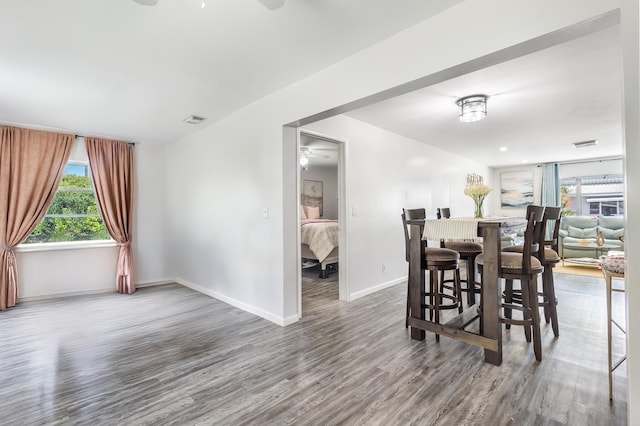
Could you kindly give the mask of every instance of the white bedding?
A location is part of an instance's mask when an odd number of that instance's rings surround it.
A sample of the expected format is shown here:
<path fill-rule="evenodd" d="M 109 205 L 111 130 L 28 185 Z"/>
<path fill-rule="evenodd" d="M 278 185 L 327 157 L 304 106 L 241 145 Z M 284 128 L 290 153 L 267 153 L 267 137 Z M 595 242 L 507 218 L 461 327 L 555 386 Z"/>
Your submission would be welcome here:
<path fill-rule="evenodd" d="M 327 256 L 332 252 L 334 248 L 338 247 L 339 237 L 339 229 L 338 220 L 316 219 L 301 220 L 301 243 L 308 245 L 310 249 L 315 255 L 320 262 L 324 261 Z"/>

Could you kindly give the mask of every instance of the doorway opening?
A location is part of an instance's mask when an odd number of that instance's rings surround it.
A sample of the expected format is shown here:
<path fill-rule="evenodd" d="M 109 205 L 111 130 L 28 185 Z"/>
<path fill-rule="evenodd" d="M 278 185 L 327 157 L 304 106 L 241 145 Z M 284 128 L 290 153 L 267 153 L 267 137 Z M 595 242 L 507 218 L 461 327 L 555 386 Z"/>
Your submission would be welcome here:
<path fill-rule="evenodd" d="M 303 293 L 307 300 L 313 300 L 321 304 L 323 299 L 348 301 L 348 292 L 346 256 L 346 235 L 345 156 L 345 142 L 330 136 L 299 128 L 297 137 L 299 157 L 298 172 L 298 197 L 300 229 L 299 233 L 298 296 L 298 311 L 300 318 L 308 306 L 303 305 Z"/>

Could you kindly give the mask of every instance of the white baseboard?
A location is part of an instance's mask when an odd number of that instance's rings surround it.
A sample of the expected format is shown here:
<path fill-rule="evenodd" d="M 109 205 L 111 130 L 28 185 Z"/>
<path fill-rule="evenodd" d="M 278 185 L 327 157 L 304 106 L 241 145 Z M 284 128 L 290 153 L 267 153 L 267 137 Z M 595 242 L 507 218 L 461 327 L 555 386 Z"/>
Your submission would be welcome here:
<path fill-rule="evenodd" d="M 184 280 L 179 278 L 176 278 L 175 282 L 216 299 L 267 320 L 281 326 L 284 326 L 292 323 L 298 320 L 297 316 L 284 318 L 275 315 L 256 307 L 226 296 L 214 291 Z"/>
<path fill-rule="evenodd" d="M 291 315 L 293 316 L 285 317 L 283 320 L 283 326 L 287 326 L 292 324 L 298 322 L 300 318 L 299 319 L 298 315 Z"/>
<path fill-rule="evenodd" d="M 168 284 L 177 283 L 177 280 L 173 279 L 169 279 L 171 280 L 155 280 L 138 282 L 136 283 L 136 287 L 149 287 Z"/>
<path fill-rule="evenodd" d="M 407 281 L 407 276 L 390 281 L 389 281 L 367 289 L 352 293 L 350 299 L 352 301 L 368 295 L 376 292 L 393 286 Z"/>
<path fill-rule="evenodd" d="M 18 301 L 21 302 L 34 301 L 54 299 L 86 295 L 91 295 L 107 293 L 113 293 L 116 291 L 114 286 L 107 288 L 103 288 L 88 290 L 67 292 L 57 293 L 42 295 L 19 297 Z"/>
<path fill-rule="evenodd" d="M 86 295 L 92 295 L 117 292 L 116 291 L 114 282 L 114 285 L 109 287 L 87 290 L 76 291 L 56 293 L 42 295 L 19 297 L 19 302 L 25 301 L 33 301 L 54 299 Z M 136 283 L 136 288 L 148 287 L 176 283 L 176 280 L 163 280 L 161 281 L 147 281 Z"/>

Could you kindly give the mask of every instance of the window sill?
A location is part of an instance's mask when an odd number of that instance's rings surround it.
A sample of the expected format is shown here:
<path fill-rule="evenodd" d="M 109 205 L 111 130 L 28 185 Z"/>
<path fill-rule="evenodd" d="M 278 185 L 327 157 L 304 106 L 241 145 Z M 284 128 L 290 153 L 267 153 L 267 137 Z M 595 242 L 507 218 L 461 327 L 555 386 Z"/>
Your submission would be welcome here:
<path fill-rule="evenodd" d="M 15 251 L 19 253 L 30 252 L 43 252 L 48 251 L 71 250 L 78 250 L 98 248 L 116 247 L 117 243 L 113 240 L 93 240 L 91 241 L 56 242 L 54 243 L 44 243 L 22 244 L 16 247 Z"/>

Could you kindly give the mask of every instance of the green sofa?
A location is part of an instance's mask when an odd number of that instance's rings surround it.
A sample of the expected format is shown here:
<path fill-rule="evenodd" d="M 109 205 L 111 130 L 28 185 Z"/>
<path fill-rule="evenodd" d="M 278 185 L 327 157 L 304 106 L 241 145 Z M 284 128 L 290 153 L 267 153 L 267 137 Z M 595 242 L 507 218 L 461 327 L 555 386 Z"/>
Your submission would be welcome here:
<path fill-rule="evenodd" d="M 610 249 L 624 251 L 624 245 L 622 238 L 624 235 L 624 218 L 617 216 L 598 217 L 584 216 L 565 216 L 561 218 L 561 223 L 559 233 L 559 253 L 562 258 L 597 258 L 601 253 L 596 251 L 596 249 L 577 249 L 569 247 L 565 247 L 565 243 L 579 243 L 584 242 L 595 243 L 598 233 L 602 232 L 605 244 L 615 245 L 617 248 Z"/>

